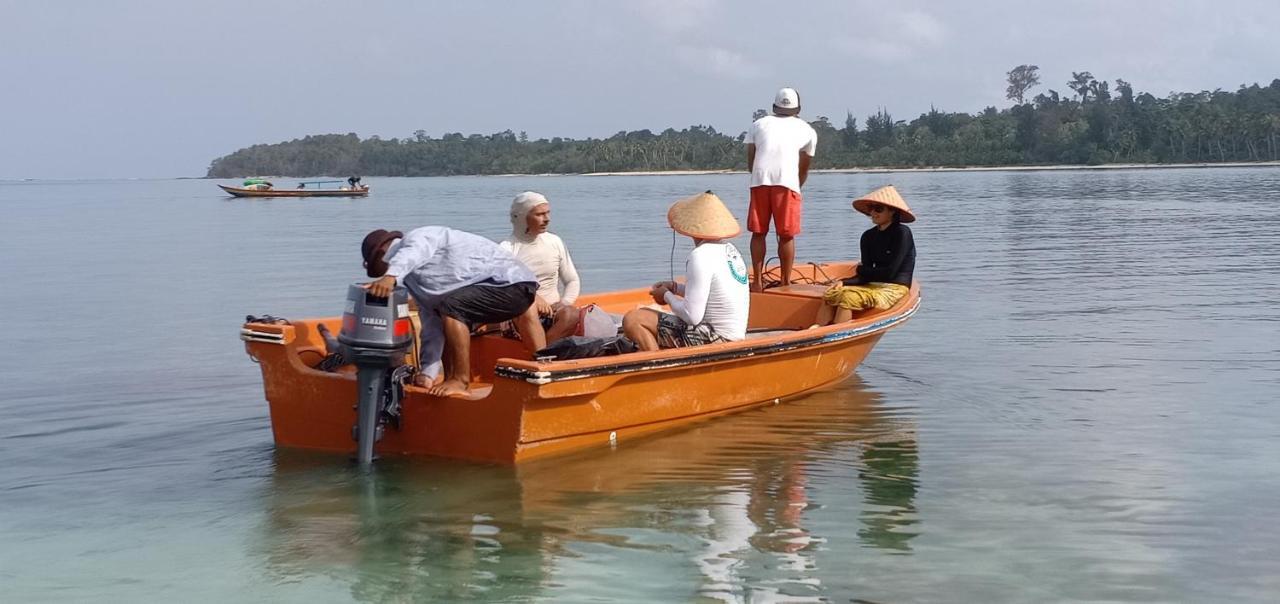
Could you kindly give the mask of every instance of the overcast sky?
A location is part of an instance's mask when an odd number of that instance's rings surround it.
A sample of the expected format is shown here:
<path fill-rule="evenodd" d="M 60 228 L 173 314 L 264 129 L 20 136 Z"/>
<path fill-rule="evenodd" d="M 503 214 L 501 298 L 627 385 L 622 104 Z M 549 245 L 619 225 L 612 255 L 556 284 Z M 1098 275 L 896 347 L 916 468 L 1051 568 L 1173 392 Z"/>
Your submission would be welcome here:
<path fill-rule="evenodd" d="M 733 135 L 746 129 L 753 109 L 768 107 L 779 85 L 799 89 L 806 118 L 826 115 L 839 124 L 849 109 L 861 121 L 882 105 L 898 119 L 910 119 L 933 107 L 971 113 L 989 105 L 1004 106 L 1005 71 L 1023 62 L 1040 65 L 1042 86 L 1064 92 L 1071 71 L 1088 70 L 1101 79 L 1125 78 L 1139 90 L 1158 94 L 1240 86 L 1280 78 L 1280 0 L 886 2 L 823 0 L 784 3 L 735 0 L 482 2 L 199 0 L 0 0 L 0 178 L 64 178 L 202 176 L 212 159 L 251 144 L 277 142 L 310 134 L 356 132 L 359 136 L 404 137 L 421 128 L 432 135 L 526 130 L 531 137 L 603 137 L 622 131 L 708 124 Z"/>

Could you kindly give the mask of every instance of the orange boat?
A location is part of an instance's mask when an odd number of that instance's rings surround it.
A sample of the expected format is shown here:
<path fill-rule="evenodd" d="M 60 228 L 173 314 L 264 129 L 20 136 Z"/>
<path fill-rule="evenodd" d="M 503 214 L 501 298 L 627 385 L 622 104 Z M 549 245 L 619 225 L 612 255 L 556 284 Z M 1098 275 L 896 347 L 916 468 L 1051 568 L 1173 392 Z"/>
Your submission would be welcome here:
<path fill-rule="evenodd" d="M 585 359 L 545 361 L 529 360 L 520 343 L 494 334 L 474 335 L 471 351 L 474 376 L 468 398 L 438 398 L 415 386 L 405 386 L 397 427 L 388 426 L 374 449 L 378 455 L 430 455 L 510 464 L 582 448 L 608 446 L 626 439 L 793 397 L 846 379 L 885 333 L 910 318 L 920 306 L 919 285 L 913 284 L 908 295 L 891 309 L 866 311 L 846 323 L 807 330 L 822 303 L 823 283 L 852 275 L 853 262 L 795 268 L 794 284 L 752 294 L 747 338 L 742 341 Z M 248 354 L 261 365 L 276 446 L 348 453 L 354 451 L 353 426 L 356 422 L 357 381 L 354 366 L 329 372 L 314 368 L 327 354 L 319 324 L 336 333 L 341 328 L 341 317 L 275 323 L 249 322 L 240 329 Z M 621 313 L 651 302 L 647 288 L 581 296 L 579 304 L 595 303 L 610 312 Z"/>

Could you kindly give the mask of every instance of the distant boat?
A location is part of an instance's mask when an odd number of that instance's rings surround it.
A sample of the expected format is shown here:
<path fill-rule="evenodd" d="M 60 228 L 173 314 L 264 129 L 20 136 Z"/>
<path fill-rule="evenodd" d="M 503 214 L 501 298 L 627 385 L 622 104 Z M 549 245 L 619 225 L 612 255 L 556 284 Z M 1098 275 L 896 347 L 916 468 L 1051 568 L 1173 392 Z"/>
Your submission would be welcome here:
<path fill-rule="evenodd" d="M 271 182 L 258 178 L 245 179 L 242 187 L 218 185 L 225 192 L 236 197 L 366 197 L 369 193 L 369 186 L 357 184 L 353 186 L 349 185 L 349 181 L 339 180 L 305 181 L 299 183 L 295 189 L 276 189 Z"/>

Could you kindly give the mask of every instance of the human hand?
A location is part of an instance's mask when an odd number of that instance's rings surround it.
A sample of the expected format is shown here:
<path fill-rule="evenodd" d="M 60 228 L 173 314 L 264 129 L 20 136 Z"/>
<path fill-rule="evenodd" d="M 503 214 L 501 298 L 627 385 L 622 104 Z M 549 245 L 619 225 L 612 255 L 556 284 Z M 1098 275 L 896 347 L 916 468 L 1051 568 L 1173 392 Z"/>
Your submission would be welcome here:
<path fill-rule="evenodd" d="M 666 284 L 657 284 L 651 289 L 650 294 L 656 304 L 663 305 L 667 304 L 665 297 L 666 294 L 669 290 Z"/>
<path fill-rule="evenodd" d="M 535 296 L 535 303 L 536 309 L 539 316 L 551 316 L 554 312 L 552 305 L 548 303 L 540 296 Z"/>
<path fill-rule="evenodd" d="M 662 288 L 673 293 L 678 293 L 679 291 L 677 282 L 673 281 L 661 281 L 654 283 L 650 290 L 650 296 L 659 288 Z"/>
<path fill-rule="evenodd" d="M 396 284 L 396 280 L 394 276 L 386 275 L 370 283 L 364 284 L 363 287 L 368 290 L 371 295 L 383 298 L 389 297 Z"/>

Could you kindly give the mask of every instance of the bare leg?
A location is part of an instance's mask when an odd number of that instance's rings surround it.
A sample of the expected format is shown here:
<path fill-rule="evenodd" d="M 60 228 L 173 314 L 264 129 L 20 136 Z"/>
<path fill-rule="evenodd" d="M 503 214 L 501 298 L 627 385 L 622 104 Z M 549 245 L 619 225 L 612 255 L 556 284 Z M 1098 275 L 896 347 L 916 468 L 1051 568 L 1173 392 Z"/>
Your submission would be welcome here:
<path fill-rule="evenodd" d="M 513 322 L 522 342 L 531 355 L 546 347 L 546 335 L 541 325 L 540 319 L 535 305 L 531 304 L 520 316 L 514 318 Z"/>
<path fill-rule="evenodd" d="M 753 275 L 750 290 L 758 292 L 762 290 L 762 277 L 767 250 L 767 246 L 766 235 L 762 233 L 753 233 L 751 238 L 750 247 Z"/>
<path fill-rule="evenodd" d="M 780 262 L 781 275 L 781 284 L 785 286 L 791 284 L 791 273 L 794 262 L 795 254 L 795 246 L 794 237 L 778 235 L 778 250 Z"/>
<path fill-rule="evenodd" d="M 842 323 L 850 321 L 854 311 L 840 307 L 835 310 L 833 323 Z"/>
<path fill-rule="evenodd" d="M 623 319 L 623 326 L 624 334 L 635 343 L 640 351 L 652 351 L 660 349 L 657 339 L 658 321 L 658 315 L 650 309 L 635 309 L 628 312 Z"/>
<path fill-rule="evenodd" d="M 471 337 L 470 331 L 465 323 L 453 317 L 442 316 L 445 339 L 445 380 L 427 389 L 430 395 L 441 397 L 451 396 L 466 392 L 470 383 L 470 372 L 469 361 Z"/>
<path fill-rule="evenodd" d="M 830 325 L 835 314 L 836 307 L 828 304 L 824 303 L 819 310 L 815 319 L 814 327 L 818 327 Z"/>
<path fill-rule="evenodd" d="M 552 326 L 546 333 L 546 342 L 553 342 L 567 336 L 572 335 L 577 326 L 579 318 L 579 311 L 576 307 L 570 306 L 563 306 L 555 313 Z"/>

